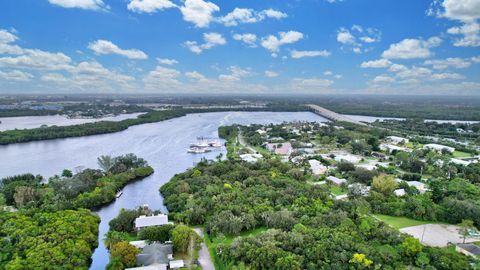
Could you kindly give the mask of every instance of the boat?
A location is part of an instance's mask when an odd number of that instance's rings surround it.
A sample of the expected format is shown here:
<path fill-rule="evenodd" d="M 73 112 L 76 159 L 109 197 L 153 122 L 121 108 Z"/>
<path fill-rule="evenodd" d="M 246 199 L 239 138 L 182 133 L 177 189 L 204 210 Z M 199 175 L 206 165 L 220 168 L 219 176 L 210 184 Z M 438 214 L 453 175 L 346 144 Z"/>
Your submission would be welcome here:
<path fill-rule="evenodd" d="M 210 152 L 211 150 L 206 148 L 200 147 L 192 147 L 187 150 L 188 153 L 198 154 L 207 153 L 205 152 Z"/>
<path fill-rule="evenodd" d="M 223 146 L 220 142 L 216 141 L 211 141 L 213 142 L 209 142 L 208 144 L 210 147 L 219 148 Z"/>
<path fill-rule="evenodd" d="M 121 195 L 122 197 L 123 191 L 120 191 L 116 193 L 116 198 L 119 198 Z"/>
<path fill-rule="evenodd" d="M 194 143 L 190 144 L 190 147 L 200 148 L 204 148 L 209 147 L 209 144 L 208 144 L 204 142 L 197 142 L 199 143 Z"/>

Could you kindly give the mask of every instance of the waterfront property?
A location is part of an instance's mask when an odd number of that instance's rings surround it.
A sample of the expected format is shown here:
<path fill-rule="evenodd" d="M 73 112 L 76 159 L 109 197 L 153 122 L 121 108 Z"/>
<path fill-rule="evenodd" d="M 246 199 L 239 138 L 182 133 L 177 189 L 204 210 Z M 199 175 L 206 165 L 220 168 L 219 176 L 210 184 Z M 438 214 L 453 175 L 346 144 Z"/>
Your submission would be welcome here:
<path fill-rule="evenodd" d="M 141 216 L 135 219 L 135 230 L 139 230 L 143 228 L 154 226 L 158 226 L 170 224 L 174 224 L 173 223 L 168 221 L 168 215 L 162 214 L 158 214 L 160 215 L 148 216 Z"/>

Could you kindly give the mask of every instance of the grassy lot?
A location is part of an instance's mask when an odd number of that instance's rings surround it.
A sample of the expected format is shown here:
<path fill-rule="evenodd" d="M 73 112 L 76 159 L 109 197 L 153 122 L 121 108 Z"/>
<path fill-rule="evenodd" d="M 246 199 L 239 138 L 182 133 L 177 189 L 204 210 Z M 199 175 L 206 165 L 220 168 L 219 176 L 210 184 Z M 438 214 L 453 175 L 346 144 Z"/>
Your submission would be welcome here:
<path fill-rule="evenodd" d="M 337 196 L 342 195 L 347 193 L 347 190 L 335 185 L 331 185 L 330 187 L 330 191 L 333 195 Z"/>
<path fill-rule="evenodd" d="M 405 217 L 399 217 L 384 215 L 379 214 L 375 214 L 374 217 L 384 222 L 397 229 L 399 229 L 414 226 L 426 224 L 437 224 L 441 222 L 429 221 L 421 221 L 412 219 Z"/>
<path fill-rule="evenodd" d="M 241 232 L 240 235 L 236 236 L 227 236 L 219 238 L 217 237 L 211 238 L 206 234 L 205 233 L 204 239 L 209 251 L 213 261 L 216 270 L 222 270 L 227 269 L 222 263 L 215 250 L 216 250 L 217 245 L 222 244 L 231 244 L 237 237 L 253 236 L 263 232 L 267 230 L 269 228 L 264 227 L 260 227 L 255 229 L 248 231 Z"/>
<path fill-rule="evenodd" d="M 455 150 L 453 153 L 453 157 L 458 158 L 467 157 L 471 157 L 471 154 L 464 152 L 460 152 L 462 151 Z"/>

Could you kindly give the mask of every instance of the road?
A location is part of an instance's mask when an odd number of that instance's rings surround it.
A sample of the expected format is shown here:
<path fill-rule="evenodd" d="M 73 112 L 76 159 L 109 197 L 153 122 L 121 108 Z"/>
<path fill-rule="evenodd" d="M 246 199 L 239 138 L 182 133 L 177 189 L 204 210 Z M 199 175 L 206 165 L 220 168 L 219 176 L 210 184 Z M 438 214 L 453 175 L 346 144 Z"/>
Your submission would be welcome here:
<path fill-rule="evenodd" d="M 204 240 L 201 244 L 201 248 L 199 252 L 199 256 L 198 260 L 203 270 L 215 270 L 215 268 L 208 249 L 205 243 L 205 241 Z M 194 231 L 203 239 L 204 236 L 203 229 L 199 228 L 194 228 Z"/>
<path fill-rule="evenodd" d="M 335 122 L 337 121 L 355 123 L 353 124 L 363 125 L 367 125 L 359 121 L 357 121 L 348 117 L 337 113 L 317 105 L 311 104 L 307 104 L 306 106 L 313 110 L 313 112 L 323 117 Z"/>

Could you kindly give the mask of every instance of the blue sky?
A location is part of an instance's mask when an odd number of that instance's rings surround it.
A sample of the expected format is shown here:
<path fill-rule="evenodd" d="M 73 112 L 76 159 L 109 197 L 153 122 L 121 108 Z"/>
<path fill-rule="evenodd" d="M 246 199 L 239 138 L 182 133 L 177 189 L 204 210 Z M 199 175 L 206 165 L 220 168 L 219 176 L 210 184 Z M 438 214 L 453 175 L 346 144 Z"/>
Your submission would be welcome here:
<path fill-rule="evenodd" d="M 355 94 L 359 93 L 402 94 L 480 95 L 480 0 L 404 0 L 400 1 L 370 0 L 299 0 L 295 1 L 269 0 L 215 1 L 189 0 L 16 0 L 0 2 L 0 93 L 227 93 L 250 93 L 259 94 L 282 93 Z"/>

